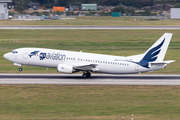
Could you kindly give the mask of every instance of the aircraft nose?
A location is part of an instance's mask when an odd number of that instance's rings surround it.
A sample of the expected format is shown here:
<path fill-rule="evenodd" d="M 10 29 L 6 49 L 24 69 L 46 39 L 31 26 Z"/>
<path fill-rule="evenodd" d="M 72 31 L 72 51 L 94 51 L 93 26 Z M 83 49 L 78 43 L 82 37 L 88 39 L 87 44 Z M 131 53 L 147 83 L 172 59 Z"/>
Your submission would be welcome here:
<path fill-rule="evenodd" d="M 8 60 L 9 60 L 10 56 L 10 53 L 7 53 L 3 55 L 4 58 Z"/>
<path fill-rule="evenodd" d="M 7 53 L 2 56 L 6 59 L 7 57 Z"/>

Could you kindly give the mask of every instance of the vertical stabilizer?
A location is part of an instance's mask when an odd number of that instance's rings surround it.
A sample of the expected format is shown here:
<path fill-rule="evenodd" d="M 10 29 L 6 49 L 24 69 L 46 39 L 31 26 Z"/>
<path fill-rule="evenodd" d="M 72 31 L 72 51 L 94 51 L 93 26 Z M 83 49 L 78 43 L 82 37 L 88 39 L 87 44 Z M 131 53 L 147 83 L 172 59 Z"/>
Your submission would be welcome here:
<path fill-rule="evenodd" d="M 139 65 L 143 66 L 144 67 L 149 68 L 149 62 L 161 62 L 163 61 L 168 47 L 172 36 L 172 33 L 166 33 L 154 43 L 143 55 L 142 53 L 142 58 L 139 63 Z"/>
<path fill-rule="evenodd" d="M 142 60 L 144 60 L 150 62 L 159 61 L 163 61 L 168 47 L 172 36 L 172 33 L 165 33 L 165 34 L 160 37 L 162 38 L 160 38 L 147 50 L 144 54 L 144 56 Z"/>

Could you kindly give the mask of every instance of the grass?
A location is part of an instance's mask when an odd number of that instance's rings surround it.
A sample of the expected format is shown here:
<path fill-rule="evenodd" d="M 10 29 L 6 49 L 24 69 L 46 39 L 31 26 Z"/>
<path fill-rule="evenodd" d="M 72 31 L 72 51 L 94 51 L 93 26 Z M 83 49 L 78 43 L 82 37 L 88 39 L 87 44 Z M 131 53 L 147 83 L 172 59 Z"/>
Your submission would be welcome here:
<path fill-rule="evenodd" d="M 89 52 L 94 53 L 114 55 L 122 56 L 127 56 L 136 54 L 140 54 L 146 51 L 156 40 L 160 38 L 160 36 L 166 32 L 170 32 L 174 34 L 165 58 L 165 60 L 170 60 L 172 59 L 177 61 L 175 63 L 169 64 L 167 68 L 159 71 L 153 72 L 154 73 L 165 73 L 176 74 L 180 73 L 179 64 L 180 60 L 177 54 L 179 51 L 180 41 L 179 43 L 180 33 L 179 35 L 180 30 L 0 30 L 0 61 L 1 59 L 0 66 L 0 73 L 6 73 L 8 72 L 13 73 L 17 73 L 18 66 L 13 66 L 13 63 L 8 61 L 3 58 L 3 54 L 12 51 L 13 49 L 25 47 L 37 47 L 44 48 L 59 49 L 77 51 L 83 50 L 83 52 Z M 23 73 L 56 73 L 56 69 L 49 69 L 48 71 L 44 68 L 25 66 L 24 65 L 24 69 Z M 112 49 L 114 45 L 114 49 Z"/>
<path fill-rule="evenodd" d="M 0 85 L 0 92 L 1 96 L 0 105 L 0 115 L 1 119 L 14 119 L 18 120 L 27 119 L 61 119 L 68 120 L 72 119 L 79 120 L 86 120 L 97 119 L 99 120 L 120 119 L 123 117 L 128 120 L 133 113 L 135 120 L 162 120 L 179 119 L 180 107 L 179 101 L 180 97 L 180 86 L 98 86 L 83 86 L 79 85 L 75 86 L 67 85 Z"/>
<path fill-rule="evenodd" d="M 180 24 L 179 20 L 170 20 L 172 19 L 164 20 L 138 20 L 137 17 L 118 17 L 120 18 L 112 17 L 91 17 L 87 16 L 85 17 L 76 17 L 76 19 L 74 20 L 66 19 L 68 20 L 53 20 L 35 21 L 22 21 L 14 20 L 0 20 L 0 26 L 36 26 L 180 26 Z"/>
<path fill-rule="evenodd" d="M 27 120 L 37 119 L 35 120 L 45 119 L 83 120 L 90 120 L 94 119 L 103 120 L 111 120 L 121 119 L 124 117 L 128 120 L 133 113 L 135 120 L 163 120 L 165 119 L 170 120 L 179 119 L 180 107 L 179 101 L 180 97 L 180 86 L 122 86 L 78 85 L 77 86 L 71 85 L 0 85 L 0 119 L 5 120 L 13 119 L 20 120 L 29 119 Z M 61 49 L 77 51 L 84 50 L 82 51 L 87 52 L 116 55 L 123 55 L 125 56 L 142 53 L 148 49 L 164 32 L 171 32 L 174 34 L 165 58 L 165 60 L 176 60 L 176 62 L 168 65 L 167 68 L 152 73 L 175 74 L 180 74 L 180 68 L 179 66 L 180 60 L 178 53 L 180 48 L 179 46 L 180 30 L 0 30 L 0 73 L 18 73 L 18 67 L 3 58 L 3 54 L 17 48 L 24 47 L 39 47 L 55 49 Z M 21 73 L 57 73 L 55 69 L 49 69 L 48 71 L 44 68 L 39 67 L 23 66 L 24 71 Z M 115 45 L 115 49 L 111 48 Z"/>

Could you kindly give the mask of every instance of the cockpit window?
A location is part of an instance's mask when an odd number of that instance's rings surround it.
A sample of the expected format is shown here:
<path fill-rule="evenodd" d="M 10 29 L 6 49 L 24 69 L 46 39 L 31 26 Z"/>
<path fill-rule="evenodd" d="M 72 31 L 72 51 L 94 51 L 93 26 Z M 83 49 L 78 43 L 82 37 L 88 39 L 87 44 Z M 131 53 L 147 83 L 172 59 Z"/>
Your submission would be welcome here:
<path fill-rule="evenodd" d="M 14 54 L 18 53 L 18 51 L 14 50 L 11 52 Z"/>

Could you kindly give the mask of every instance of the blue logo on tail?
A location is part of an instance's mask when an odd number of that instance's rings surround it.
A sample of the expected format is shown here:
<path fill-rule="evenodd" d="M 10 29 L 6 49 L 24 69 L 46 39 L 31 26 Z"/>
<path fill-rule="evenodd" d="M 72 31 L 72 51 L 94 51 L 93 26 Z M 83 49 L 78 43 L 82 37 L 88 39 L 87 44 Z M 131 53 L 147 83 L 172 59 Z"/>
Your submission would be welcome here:
<path fill-rule="evenodd" d="M 144 66 L 142 67 L 150 68 L 148 66 L 149 64 L 147 63 L 151 62 L 156 61 L 157 58 L 161 50 L 160 48 L 161 48 L 164 43 L 165 39 L 164 37 L 164 40 L 157 46 L 148 51 L 147 53 L 139 63 L 139 65 Z"/>

